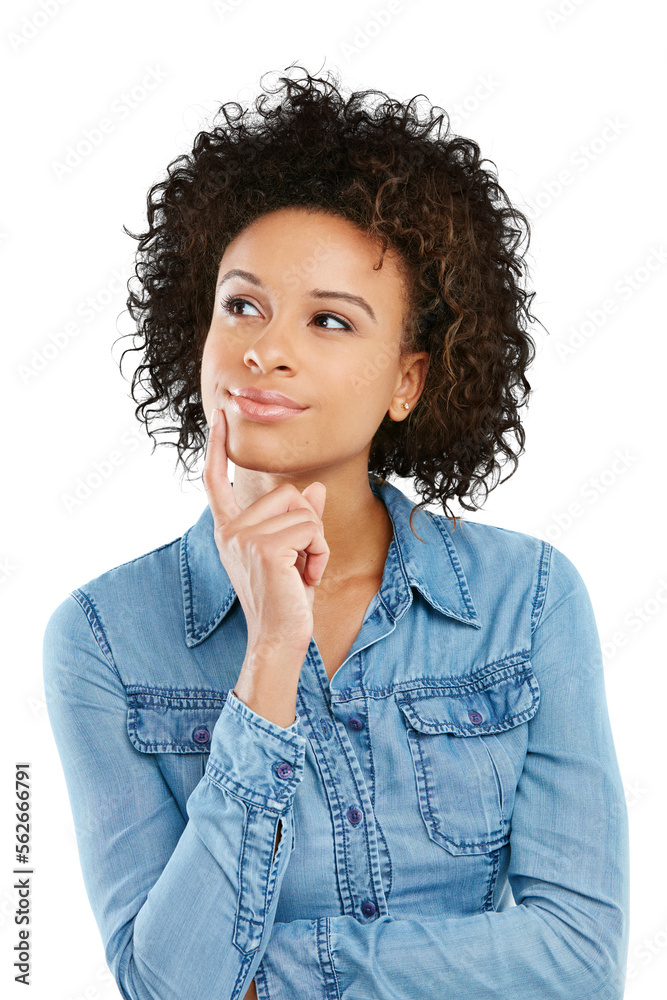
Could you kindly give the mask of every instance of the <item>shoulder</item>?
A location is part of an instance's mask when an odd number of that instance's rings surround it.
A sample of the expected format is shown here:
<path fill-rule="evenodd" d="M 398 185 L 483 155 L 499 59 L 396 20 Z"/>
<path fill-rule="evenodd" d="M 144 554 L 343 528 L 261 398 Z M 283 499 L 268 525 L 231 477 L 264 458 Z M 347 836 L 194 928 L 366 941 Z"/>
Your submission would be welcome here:
<path fill-rule="evenodd" d="M 182 536 L 177 537 L 131 559 L 112 567 L 104 572 L 82 584 L 76 589 L 85 593 L 99 592 L 106 589 L 121 588 L 154 580 L 156 575 L 168 571 L 169 567 L 174 565 L 178 566 Z"/>
<path fill-rule="evenodd" d="M 531 622 L 533 629 L 544 614 L 545 604 L 550 608 L 570 595 L 575 595 L 584 601 L 588 601 L 588 593 L 580 572 L 570 558 L 551 543 L 532 534 L 495 525 L 458 518 L 455 529 L 451 519 L 441 515 L 434 515 L 438 526 L 450 541 L 473 593 L 491 592 L 497 595 L 514 595 L 516 599 L 531 603 Z"/>
<path fill-rule="evenodd" d="M 53 643 L 90 632 L 104 654 L 110 660 L 110 653 L 106 644 L 104 620 L 109 611 L 131 612 L 130 621 L 148 610 L 150 606 L 162 602 L 167 606 L 169 595 L 180 595 L 180 561 L 181 535 L 131 559 L 110 568 L 104 572 L 82 583 L 68 594 L 52 611 L 46 625 L 45 643 Z"/>
<path fill-rule="evenodd" d="M 532 577 L 547 573 L 553 547 L 547 542 L 531 534 L 494 525 L 458 518 L 455 528 L 450 518 L 436 514 L 435 519 L 441 532 L 448 538 L 465 571 L 476 577 L 493 575 L 499 579 L 509 576 Z"/>
<path fill-rule="evenodd" d="M 512 554 L 516 559 L 540 557 L 545 548 L 551 549 L 550 543 L 528 533 L 495 525 L 457 517 L 455 528 L 451 519 L 440 514 L 434 516 L 441 530 L 446 530 L 458 550 L 463 551 L 472 558 L 483 559 L 503 558 Z"/>

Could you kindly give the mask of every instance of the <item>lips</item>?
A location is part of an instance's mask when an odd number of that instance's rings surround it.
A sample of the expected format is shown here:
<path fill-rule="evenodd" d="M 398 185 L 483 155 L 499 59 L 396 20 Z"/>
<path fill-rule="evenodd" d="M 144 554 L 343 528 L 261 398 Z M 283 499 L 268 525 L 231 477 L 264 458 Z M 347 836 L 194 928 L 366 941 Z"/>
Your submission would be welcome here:
<path fill-rule="evenodd" d="M 234 396 L 242 396 L 253 401 L 261 404 L 285 407 L 296 410 L 301 410 L 307 408 L 289 397 L 277 391 L 264 390 L 254 387 L 246 387 L 235 390 L 230 390 L 230 394 Z"/>

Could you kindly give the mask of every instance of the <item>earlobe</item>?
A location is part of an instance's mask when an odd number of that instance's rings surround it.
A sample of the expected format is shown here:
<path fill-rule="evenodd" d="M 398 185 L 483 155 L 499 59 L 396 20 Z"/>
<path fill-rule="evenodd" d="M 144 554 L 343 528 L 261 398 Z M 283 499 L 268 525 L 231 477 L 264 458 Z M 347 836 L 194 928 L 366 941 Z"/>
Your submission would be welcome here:
<path fill-rule="evenodd" d="M 407 401 L 402 404 L 401 403 L 401 408 L 407 410 L 410 408 L 410 404 Z M 394 420 L 394 419 L 391 415 L 391 410 L 387 410 L 388 414 L 390 417 L 390 419 Z"/>

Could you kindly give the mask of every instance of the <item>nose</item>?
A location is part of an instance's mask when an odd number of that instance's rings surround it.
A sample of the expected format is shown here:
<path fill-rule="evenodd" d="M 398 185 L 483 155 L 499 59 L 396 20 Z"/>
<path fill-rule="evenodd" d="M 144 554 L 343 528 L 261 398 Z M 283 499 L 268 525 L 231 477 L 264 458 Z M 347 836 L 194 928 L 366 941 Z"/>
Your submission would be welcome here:
<path fill-rule="evenodd" d="M 280 317 L 274 315 L 270 321 L 254 337 L 252 343 L 244 352 L 244 363 L 251 368 L 254 364 L 265 373 L 275 369 L 292 369 L 294 365 L 293 352 L 295 339 L 294 332 L 294 321 L 290 322 L 288 316 Z"/>

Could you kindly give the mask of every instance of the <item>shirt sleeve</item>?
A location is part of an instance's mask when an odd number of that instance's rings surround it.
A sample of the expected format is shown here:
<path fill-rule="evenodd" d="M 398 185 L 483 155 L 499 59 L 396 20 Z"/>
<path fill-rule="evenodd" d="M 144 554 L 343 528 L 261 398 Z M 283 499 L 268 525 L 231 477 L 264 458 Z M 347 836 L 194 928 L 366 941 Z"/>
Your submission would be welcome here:
<path fill-rule="evenodd" d="M 508 1000 L 619 1000 L 623 997 L 628 945 L 629 901 L 629 845 L 627 807 L 608 716 L 600 642 L 590 598 L 578 570 L 564 554 L 552 547 L 546 594 L 533 633 L 531 663 L 541 691 L 540 707 L 529 723 L 528 750 L 517 788 L 512 819 L 508 876 L 516 906 L 459 918 L 445 916 L 432 920 L 394 919 L 391 914 L 363 924 L 350 915 L 275 924 L 257 979 L 259 1000 L 298 1000 L 313 997 L 342 1000 Z"/>
<path fill-rule="evenodd" d="M 99 620 L 82 592 L 76 591 L 56 608 L 45 627 L 43 668 L 47 707 L 68 790 L 85 887 L 104 944 L 107 963 L 125 1000 L 180 1000 L 197 997 L 228 999 L 245 996 L 268 941 L 293 841 L 293 798 L 303 776 L 306 738 L 298 733 L 299 719 L 285 729 L 256 714 L 230 691 L 211 735 L 210 753 L 204 774 L 188 798 L 186 821 L 160 770 L 155 755 L 137 753 L 127 734 L 127 697 Z M 280 842 L 273 858 L 278 824 L 282 824 Z"/>

